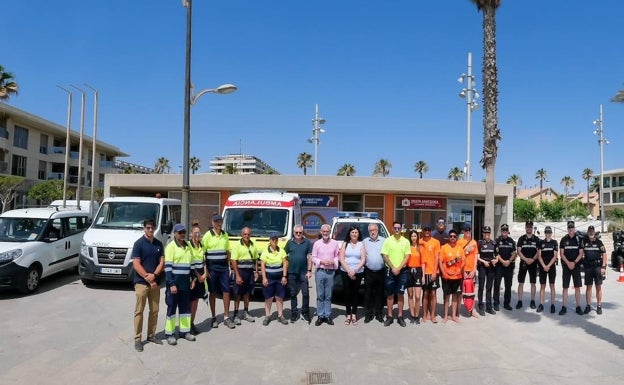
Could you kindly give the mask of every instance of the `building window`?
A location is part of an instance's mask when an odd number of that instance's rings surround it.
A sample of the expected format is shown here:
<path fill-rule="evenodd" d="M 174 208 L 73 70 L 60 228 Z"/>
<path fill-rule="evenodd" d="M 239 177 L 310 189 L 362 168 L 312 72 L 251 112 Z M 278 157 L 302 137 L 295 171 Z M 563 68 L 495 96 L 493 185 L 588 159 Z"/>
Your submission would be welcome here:
<path fill-rule="evenodd" d="M 19 126 L 15 126 L 13 145 L 20 148 L 27 149 L 28 145 L 28 130 L 25 128 Z"/>
<path fill-rule="evenodd" d="M 47 163 L 44 161 L 39 161 L 38 178 L 38 179 L 43 180 L 47 179 L 47 172 L 46 174 Z"/>
<path fill-rule="evenodd" d="M 610 179 L 609 177 L 605 177 L 604 179 L 603 177 L 603 187 L 608 188 L 610 187 Z"/>
<path fill-rule="evenodd" d="M 48 154 L 48 135 L 44 134 L 41 134 L 40 139 L 40 147 L 39 152 L 42 154 Z"/>
<path fill-rule="evenodd" d="M 0 117 L 0 137 L 3 138 L 8 139 L 7 121 L 7 118 L 5 117 Z"/>
<path fill-rule="evenodd" d="M 619 176 L 618 179 L 618 185 L 616 186 L 620 187 L 623 187 L 624 185 L 624 176 Z"/>
<path fill-rule="evenodd" d="M 12 175 L 25 177 L 26 175 L 26 166 L 27 158 L 22 156 L 14 155 L 12 157 L 12 168 L 11 173 Z"/>

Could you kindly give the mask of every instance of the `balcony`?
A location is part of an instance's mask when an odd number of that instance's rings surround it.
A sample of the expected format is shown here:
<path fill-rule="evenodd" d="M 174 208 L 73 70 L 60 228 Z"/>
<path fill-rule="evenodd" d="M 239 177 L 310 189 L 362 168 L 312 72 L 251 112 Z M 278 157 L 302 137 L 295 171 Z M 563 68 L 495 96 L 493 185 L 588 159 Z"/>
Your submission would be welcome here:
<path fill-rule="evenodd" d="M 47 179 L 50 180 L 63 180 L 64 178 L 64 173 L 58 172 L 51 172 L 47 173 Z"/>
<path fill-rule="evenodd" d="M 53 146 L 48 148 L 48 159 L 50 162 L 59 163 L 65 163 L 65 147 L 59 147 Z"/>
<path fill-rule="evenodd" d="M 108 168 L 113 169 L 115 168 L 115 162 L 113 161 L 102 161 L 102 159 L 99 163 L 99 168 L 102 169 Z"/>

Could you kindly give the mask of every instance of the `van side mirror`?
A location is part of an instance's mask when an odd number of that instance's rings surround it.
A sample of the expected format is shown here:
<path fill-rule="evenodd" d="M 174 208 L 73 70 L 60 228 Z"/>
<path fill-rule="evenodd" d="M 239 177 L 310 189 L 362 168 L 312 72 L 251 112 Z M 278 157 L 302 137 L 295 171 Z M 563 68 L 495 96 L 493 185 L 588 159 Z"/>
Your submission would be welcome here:
<path fill-rule="evenodd" d="M 165 234 L 169 234 L 172 232 L 173 224 L 171 221 L 168 222 L 162 225 L 162 233 Z"/>

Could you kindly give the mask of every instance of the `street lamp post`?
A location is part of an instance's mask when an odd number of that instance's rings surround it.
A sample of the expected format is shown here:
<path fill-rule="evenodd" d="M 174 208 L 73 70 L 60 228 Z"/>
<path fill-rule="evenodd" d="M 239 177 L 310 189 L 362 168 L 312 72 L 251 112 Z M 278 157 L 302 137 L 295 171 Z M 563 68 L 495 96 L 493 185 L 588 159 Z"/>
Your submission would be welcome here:
<path fill-rule="evenodd" d="M 308 139 L 308 143 L 314 143 L 314 173 L 316 177 L 318 168 L 318 147 L 320 143 L 320 139 L 319 137 L 320 133 L 324 133 L 326 131 L 319 126 L 327 121 L 324 119 L 319 117 L 319 107 L 317 103 L 315 106 L 315 116 L 313 120 L 312 119 L 313 127 L 312 131 L 313 135 L 312 138 Z"/>
<path fill-rule="evenodd" d="M 600 176 L 599 199 L 600 206 L 601 226 L 601 232 L 605 231 L 604 225 L 605 219 L 604 204 L 603 200 L 604 176 L 604 144 L 610 144 L 608 140 L 604 138 L 603 119 L 603 107 L 601 103 L 600 110 L 599 119 L 593 121 L 593 124 L 598 127 L 593 131 L 594 134 L 599 136 L 598 142 L 600 150 Z"/>
<path fill-rule="evenodd" d="M 467 156 L 465 164 L 465 181 L 472 181 L 471 168 L 471 119 L 472 111 L 476 110 L 478 107 L 476 100 L 479 96 L 479 95 L 474 87 L 475 78 L 472 74 L 472 55 L 470 51 L 468 54 L 468 70 L 467 74 L 463 74 L 458 78 L 458 82 L 462 83 L 466 82 L 466 87 L 462 89 L 459 95 L 461 98 L 465 98 L 467 102 Z"/>
<path fill-rule="evenodd" d="M 91 167 L 92 171 L 91 180 L 90 203 L 90 215 L 92 219 L 96 213 L 92 211 L 94 210 L 94 204 L 93 204 L 95 196 L 97 164 L 98 160 L 96 157 L 97 126 L 98 110 L 98 97 L 99 93 L 97 89 L 86 83 L 84 84 L 94 92 L 94 113 L 93 132 L 92 155 L 92 163 Z"/>
<path fill-rule="evenodd" d="M 69 157 L 70 139 L 71 125 L 72 103 L 72 91 L 58 85 L 58 87 L 68 93 L 68 111 L 67 115 L 66 138 L 65 159 L 64 172 L 63 195 L 63 207 L 66 208 L 66 198 L 68 178 L 69 166 Z"/>
<path fill-rule="evenodd" d="M 186 47 L 185 80 L 184 113 L 183 153 L 182 178 L 182 192 L 181 223 L 189 227 L 189 220 L 190 166 L 190 107 L 195 104 L 200 97 L 207 93 L 227 94 L 236 91 L 237 87 L 231 84 L 225 84 L 213 89 L 205 89 L 200 91 L 194 95 L 194 88 L 191 82 L 191 48 L 192 26 L 192 0 L 182 0 L 182 4 L 187 10 Z"/>
<path fill-rule="evenodd" d="M 80 125 L 79 148 L 78 171 L 78 176 L 76 194 L 76 203 L 77 209 L 81 209 L 80 201 L 81 197 L 81 188 L 82 168 L 83 146 L 84 128 L 85 108 L 86 96 L 85 91 L 73 85 L 69 85 L 77 90 L 81 92 L 81 110 Z"/>

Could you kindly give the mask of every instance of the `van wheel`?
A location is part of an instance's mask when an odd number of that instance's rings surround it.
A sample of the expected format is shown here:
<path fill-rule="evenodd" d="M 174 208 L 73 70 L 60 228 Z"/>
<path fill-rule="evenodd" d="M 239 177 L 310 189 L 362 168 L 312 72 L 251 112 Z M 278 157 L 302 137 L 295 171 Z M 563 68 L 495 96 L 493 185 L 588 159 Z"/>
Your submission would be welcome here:
<path fill-rule="evenodd" d="M 40 269 L 33 265 L 32 264 L 27 271 L 21 286 L 20 291 L 25 294 L 29 294 L 34 292 L 38 289 L 41 278 L 41 274 Z"/>

